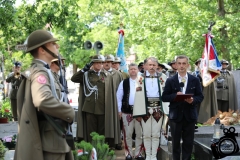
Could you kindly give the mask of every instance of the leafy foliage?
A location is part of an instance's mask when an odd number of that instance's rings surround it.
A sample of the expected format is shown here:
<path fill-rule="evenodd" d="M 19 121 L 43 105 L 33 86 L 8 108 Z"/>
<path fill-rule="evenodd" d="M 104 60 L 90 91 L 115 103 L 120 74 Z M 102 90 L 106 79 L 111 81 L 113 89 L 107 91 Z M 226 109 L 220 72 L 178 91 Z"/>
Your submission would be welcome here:
<path fill-rule="evenodd" d="M 15 0 L 0 0 L 0 50 L 6 59 L 13 59 L 16 53 L 15 46 L 18 44 L 23 44 L 31 32 L 37 29 L 43 29 L 51 30 L 60 40 L 59 42 L 61 46 L 60 51 L 62 55 L 66 58 L 67 63 L 72 63 L 81 68 L 90 61 L 89 57 L 95 54 L 94 50 L 87 51 L 83 49 L 83 43 L 87 40 L 94 42 L 100 39 L 104 44 L 104 49 L 100 52 L 103 54 L 115 54 L 117 46 L 118 36 L 117 31 L 122 21 L 124 25 L 125 35 L 125 53 L 129 56 L 130 50 L 137 55 L 137 62 L 141 61 L 150 55 L 155 56 L 162 62 L 167 62 L 172 60 L 176 55 L 183 54 L 189 56 L 192 64 L 203 54 L 204 39 L 201 35 L 209 31 L 207 29 L 210 20 L 216 23 L 211 32 L 215 36 L 214 40 L 220 59 L 224 58 L 228 60 L 232 63 L 234 68 L 240 67 L 239 54 L 238 55 L 240 38 L 238 37 L 240 25 L 238 22 L 240 16 L 239 9 L 240 3 L 237 1 L 226 1 L 222 0 L 216 1 L 205 1 L 193 0 L 175 1 L 167 0 L 163 1 L 143 0 L 119 1 L 121 0 L 101 0 L 97 1 L 91 0 L 38 0 L 35 4 L 30 4 L 25 1 L 20 6 L 15 6 Z"/>

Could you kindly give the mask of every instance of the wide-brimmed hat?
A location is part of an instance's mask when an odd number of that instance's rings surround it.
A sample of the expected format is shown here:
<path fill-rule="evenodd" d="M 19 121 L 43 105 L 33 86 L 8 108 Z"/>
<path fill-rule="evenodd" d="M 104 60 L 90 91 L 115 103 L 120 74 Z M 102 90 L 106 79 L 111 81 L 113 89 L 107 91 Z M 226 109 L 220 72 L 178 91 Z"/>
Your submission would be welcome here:
<path fill-rule="evenodd" d="M 105 58 L 105 62 L 114 62 L 115 60 L 114 56 L 110 54 L 111 55 L 106 55 Z"/>
<path fill-rule="evenodd" d="M 119 57 L 114 57 L 114 61 L 112 62 L 117 63 L 121 63 L 121 58 Z"/>
<path fill-rule="evenodd" d="M 221 64 L 227 64 L 228 66 L 229 62 L 227 60 L 223 59 L 219 62 L 221 62 Z"/>
<path fill-rule="evenodd" d="M 27 53 L 47 43 L 52 42 L 58 41 L 58 39 L 54 38 L 51 33 L 45 30 L 37 30 L 33 32 L 29 35 L 27 42 L 27 48 L 26 53 Z"/>
<path fill-rule="evenodd" d="M 104 62 L 105 60 L 104 56 L 99 54 L 97 55 L 95 55 L 91 57 L 91 62 Z"/>
<path fill-rule="evenodd" d="M 200 61 L 201 63 L 202 58 L 199 58 L 195 63 L 196 66 Z"/>
<path fill-rule="evenodd" d="M 158 63 L 158 66 L 162 67 L 164 70 L 166 68 L 164 64 Z"/>

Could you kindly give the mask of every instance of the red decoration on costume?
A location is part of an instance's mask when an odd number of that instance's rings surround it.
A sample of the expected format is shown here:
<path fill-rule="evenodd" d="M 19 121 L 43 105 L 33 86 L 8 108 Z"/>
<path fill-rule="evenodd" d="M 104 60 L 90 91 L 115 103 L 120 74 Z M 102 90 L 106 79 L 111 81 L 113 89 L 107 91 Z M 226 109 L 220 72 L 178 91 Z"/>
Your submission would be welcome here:
<path fill-rule="evenodd" d="M 127 114 L 126 118 L 128 123 L 128 126 L 129 124 L 133 119 L 132 114 Z"/>
<path fill-rule="evenodd" d="M 39 75 L 37 79 L 38 83 L 42 84 L 46 84 L 47 80 L 45 76 L 44 75 L 40 75 L 40 77 Z"/>
<path fill-rule="evenodd" d="M 121 33 L 123 37 L 124 35 L 124 30 L 120 29 L 118 32 L 120 35 Z"/>

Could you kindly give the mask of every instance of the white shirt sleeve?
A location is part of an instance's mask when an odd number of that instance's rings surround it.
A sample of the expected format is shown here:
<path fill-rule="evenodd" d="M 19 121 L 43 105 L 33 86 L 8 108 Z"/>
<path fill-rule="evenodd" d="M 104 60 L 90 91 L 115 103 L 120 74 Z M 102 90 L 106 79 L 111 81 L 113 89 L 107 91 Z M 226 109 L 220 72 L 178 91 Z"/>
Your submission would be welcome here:
<path fill-rule="evenodd" d="M 124 94 L 123 91 L 123 81 L 121 81 L 121 83 L 119 85 L 117 92 L 117 96 L 118 108 L 118 112 L 121 112 L 122 103 L 123 95 Z"/>

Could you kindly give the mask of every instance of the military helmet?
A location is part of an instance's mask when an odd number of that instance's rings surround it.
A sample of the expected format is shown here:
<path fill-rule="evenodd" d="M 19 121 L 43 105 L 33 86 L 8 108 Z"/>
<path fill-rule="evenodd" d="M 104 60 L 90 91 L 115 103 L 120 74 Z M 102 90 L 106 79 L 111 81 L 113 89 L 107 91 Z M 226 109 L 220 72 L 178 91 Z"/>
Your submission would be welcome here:
<path fill-rule="evenodd" d="M 27 48 L 26 53 L 31 51 L 49 42 L 59 41 L 57 40 L 59 39 L 54 38 L 51 33 L 45 30 L 37 30 L 33 32 L 29 35 L 27 42 Z"/>
<path fill-rule="evenodd" d="M 108 62 L 106 61 L 111 62 L 109 61 L 113 62 L 114 62 L 115 59 L 113 55 L 109 54 L 111 55 L 106 55 L 105 58 L 105 62 Z"/>
<path fill-rule="evenodd" d="M 96 55 L 95 55 L 91 57 L 91 62 L 104 62 L 105 60 L 104 56 L 102 55 L 98 55 L 100 54 Z"/>
<path fill-rule="evenodd" d="M 202 58 L 199 58 L 195 63 L 196 66 L 200 61 L 201 63 Z"/>
<path fill-rule="evenodd" d="M 121 58 L 119 57 L 115 57 L 113 62 L 116 63 L 121 63 Z"/>
<path fill-rule="evenodd" d="M 223 59 L 219 62 L 221 62 L 221 64 L 227 64 L 228 66 L 229 62 L 227 60 Z"/>

